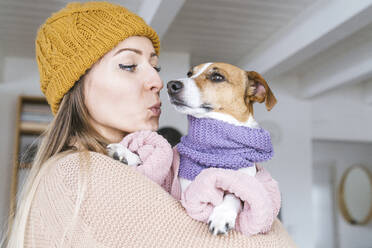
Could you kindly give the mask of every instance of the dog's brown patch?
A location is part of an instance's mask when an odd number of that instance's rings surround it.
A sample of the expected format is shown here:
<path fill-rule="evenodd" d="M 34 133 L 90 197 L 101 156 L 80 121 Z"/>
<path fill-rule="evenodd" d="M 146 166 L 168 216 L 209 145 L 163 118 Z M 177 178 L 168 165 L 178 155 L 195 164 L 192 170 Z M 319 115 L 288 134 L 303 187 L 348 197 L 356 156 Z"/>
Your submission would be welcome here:
<path fill-rule="evenodd" d="M 199 87 L 201 94 L 203 103 L 207 103 L 213 105 L 214 111 L 231 115 L 240 122 L 246 122 L 253 111 L 251 104 L 247 105 L 245 101 L 247 84 L 247 77 L 245 71 L 233 65 L 222 63 L 214 63 L 205 69 L 203 73 L 194 79 L 196 83 L 197 87 Z M 223 76 L 226 80 L 222 82 L 212 82 L 209 77 L 215 72 L 217 72 Z M 193 69 L 197 73 L 205 64 L 201 64 Z"/>
<path fill-rule="evenodd" d="M 213 107 L 213 111 L 231 115 L 240 122 L 246 122 L 251 114 L 253 117 L 253 105 L 255 101 L 261 103 L 265 101 L 267 110 L 271 110 L 273 108 L 277 101 L 266 81 L 259 73 L 252 71 L 245 71 L 233 65 L 225 63 L 214 63 L 205 68 L 201 74 L 194 79 L 197 86 L 200 90 L 203 103 Z M 223 76 L 224 80 L 218 82 L 214 82 L 211 76 L 213 73 L 217 73 Z M 192 69 L 191 71 L 195 75 L 199 74 L 199 72 L 206 64 L 200 64 Z"/>

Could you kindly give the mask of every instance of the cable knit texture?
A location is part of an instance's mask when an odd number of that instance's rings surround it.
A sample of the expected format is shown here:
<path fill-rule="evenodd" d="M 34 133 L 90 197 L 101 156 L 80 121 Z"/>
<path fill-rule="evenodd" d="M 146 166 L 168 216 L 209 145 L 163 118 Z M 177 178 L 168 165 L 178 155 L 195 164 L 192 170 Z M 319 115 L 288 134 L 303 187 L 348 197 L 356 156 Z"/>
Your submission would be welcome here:
<path fill-rule="evenodd" d="M 65 240 L 65 247 L 173 247 L 258 247 L 262 248 L 271 247 L 296 247 L 279 220 L 275 219 L 270 231 L 266 235 L 260 234 L 249 237 L 233 230 L 226 236 L 213 236 L 209 232 L 206 224 L 196 221 L 189 216 L 177 199 L 171 196 L 168 192 L 180 197 L 180 185 L 177 179 L 177 171 L 179 164 L 179 158 L 177 152 L 173 153 L 173 163 L 160 186 L 148 178 L 156 170 L 144 169 L 140 172 L 145 172 L 146 176 L 139 173 L 139 168 L 135 169 L 102 154 L 89 151 L 90 158 L 87 190 L 78 215 L 78 219 L 74 231 L 68 231 Z M 69 226 L 76 201 L 81 153 L 74 153 L 65 156 L 52 165 L 49 171 L 42 179 L 37 189 L 28 220 L 25 239 L 25 247 L 58 247 L 65 228 Z M 158 156 L 157 150 L 168 149 L 164 148 L 161 140 L 153 139 L 154 135 L 150 135 L 137 142 L 128 137 L 128 145 L 134 150 L 134 146 L 138 147 L 137 151 L 145 162 L 145 168 L 149 168 L 152 156 Z M 154 140 L 157 148 L 152 153 L 148 153 L 146 146 Z M 160 177 L 154 177 L 157 182 L 161 182 Z"/>
<path fill-rule="evenodd" d="M 182 137 L 180 142 L 177 146 L 181 159 L 179 172 L 179 176 L 188 180 L 192 180 L 204 169 L 212 167 L 237 170 L 243 168 L 253 166 L 255 162 L 262 162 L 271 159 L 274 153 L 269 132 L 261 128 L 251 128 L 243 126 L 238 126 L 222 121 L 209 118 L 198 118 L 188 115 L 188 134 Z"/>
<path fill-rule="evenodd" d="M 57 113 L 61 99 L 81 76 L 96 62 L 104 55 L 115 47 L 118 43 L 131 36 L 145 36 L 151 40 L 157 54 L 159 54 L 160 42 L 157 34 L 140 16 L 119 5 L 102 1 L 95 1 L 83 3 L 77 2 L 68 3 L 66 7 L 52 14 L 38 30 L 35 42 L 36 54 L 36 59 L 39 69 L 41 90 L 45 95 L 53 113 Z"/>

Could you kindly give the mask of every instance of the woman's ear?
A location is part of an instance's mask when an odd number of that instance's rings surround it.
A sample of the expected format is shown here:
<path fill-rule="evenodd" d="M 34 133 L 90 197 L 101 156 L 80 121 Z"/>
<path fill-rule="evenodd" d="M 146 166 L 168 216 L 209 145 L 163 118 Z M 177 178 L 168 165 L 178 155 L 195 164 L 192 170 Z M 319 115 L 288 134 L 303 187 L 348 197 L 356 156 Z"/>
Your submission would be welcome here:
<path fill-rule="evenodd" d="M 247 82 L 246 95 L 249 100 L 248 102 L 252 101 L 261 103 L 265 101 L 267 110 L 270 111 L 274 106 L 277 102 L 276 98 L 275 97 L 264 78 L 258 73 L 254 71 L 246 71 L 247 78 Z"/>

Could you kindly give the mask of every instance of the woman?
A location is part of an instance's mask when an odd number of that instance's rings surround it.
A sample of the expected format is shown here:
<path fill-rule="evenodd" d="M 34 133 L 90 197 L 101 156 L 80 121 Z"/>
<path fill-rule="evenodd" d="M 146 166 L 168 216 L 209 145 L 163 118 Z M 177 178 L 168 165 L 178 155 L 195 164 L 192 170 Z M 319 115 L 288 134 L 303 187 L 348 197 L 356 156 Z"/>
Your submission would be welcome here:
<path fill-rule="evenodd" d="M 206 225 L 190 218 L 178 202 L 168 194 L 172 185 L 174 173 L 170 168 L 173 155 L 171 148 L 164 138 L 156 134 L 160 112 L 159 92 L 163 85 L 158 73 L 159 40 L 155 32 L 140 17 L 120 6 L 104 2 L 72 3 L 53 15 L 40 27 L 36 40 L 36 54 L 40 75 L 41 87 L 55 116 L 44 136 L 33 164 L 32 170 L 20 198 L 20 203 L 9 238 L 8 247 L 224 247 L 294 247 L 293 242 L 277 220 L 268 234 L 247 237 L 233 231 L 227 236 L 214 236 L 209 233 Z M 137 152 L 144 164 L 136 170 L 108 157 L 106 151 L 107 144 L 119 142 L 124 138 L 130 149 Z M 152 166 L 167 170 L 155 173 Z"/>

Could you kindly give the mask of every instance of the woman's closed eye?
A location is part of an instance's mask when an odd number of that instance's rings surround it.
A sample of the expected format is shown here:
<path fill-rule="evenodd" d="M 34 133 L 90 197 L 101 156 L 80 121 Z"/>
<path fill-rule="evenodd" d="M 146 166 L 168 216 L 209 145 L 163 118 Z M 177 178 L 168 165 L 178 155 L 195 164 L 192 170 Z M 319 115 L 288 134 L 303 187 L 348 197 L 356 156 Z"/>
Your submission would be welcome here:
<path fill-rule="evenodd" d="M 119 68 L 127 71 L 134 72 L 134 71 L 137 66 L 137 64 L 127 65 L 119 64 Z"/>
<path fill-rule="evenodd" d="M 119 64 L 119 68 L 127 71 L 134 72 L 137 66 L 138 66 L 137 64 L 127 65 Z M 162 71 L 161 70 L 161 67 L 159 66 L 153 66 L 154 69 L 158 72 Z"/>
<path fill-rule="evenodd" d="M 162 71 L 161 70 L 161 67 L 159 66 L 154 66 L 153 68 L 158 72 Z"/>

